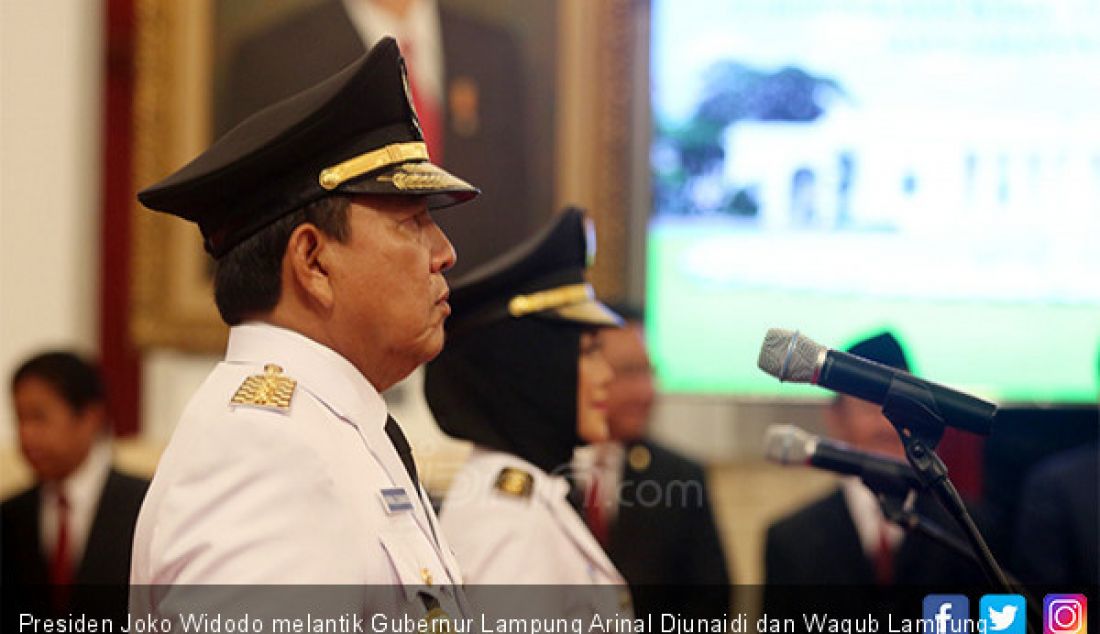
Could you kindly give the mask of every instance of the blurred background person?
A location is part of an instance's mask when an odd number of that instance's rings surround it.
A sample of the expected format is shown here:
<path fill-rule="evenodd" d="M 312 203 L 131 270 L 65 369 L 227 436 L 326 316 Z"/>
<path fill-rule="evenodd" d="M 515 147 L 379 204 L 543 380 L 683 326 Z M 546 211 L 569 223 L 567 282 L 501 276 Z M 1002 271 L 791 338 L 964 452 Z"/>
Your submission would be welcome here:
<path fill-rule="evenodd" d="M 832 493 L 771 525 L 767 532 L 765 552 L 765 609 L 784 591 L 774 586 L 791 585 L 855 585 L 884 587 L 921 584 L 945 586 L 983 580 L 978 564 L 919 534 L 907 534 L 897 525 L 886 520 L 876 497 L 857 477 L 845 477 Z M 905 461 L 904 450 L 894 426 L 881 414 L 881 406 L 841 394 L 833 400 L 826 411 L 826 427 L 830 436 L 859 450 Z M 906 371 L 909 366 L 899 341 L 887 332 L 861 341 L 847 349 L 852 354 Z M 950 531 L 955 526 L 930 495 L 921 495 L 914 510 Z"/>
<path fill-rule="evenodd" d="M 1058 453 L 1035 466 L 1024 482 L 1019 506 L 1012 559 L 1012 570 L 1023 583 L 1079 587 L 1100 585 L 1100 527 L 1098 503 L 1100 499 L 1100 446 L 1091 445 Z M 1097 378 L 1100 383 L 1100 355 L 1098 355 Z"/>
<path fill-rule="evenodd" d="M 678 613 L 688 616 L 718 616 L 730 610 L 730 580 L 725 556 L 712 509 L 703 466 L 645 437 L 656 397 L 654 370 L 646 347 L 643 310 L 619 304 L 612 308 L 626 320 L 623 328 L 599 331 L 600 346 L 614 374 L 608 387 L 607 416 L 611 441 L 578 448 L 574 457 L 578 493 L 587 524 L 631 586 L 636 615 Z"/>
<path fill-rule="evenodd" d="M 21 452 L 34 472 L 35 485 L 2 502 L 0 536 L 2 543 L 2 576 L 6 607 L 19 607 L 25 611 L 82 612 L 124 611 L 134 524 L 149 482 L 123 474 L 112 466 L 110 424 L 105 407 L 105 387 L 96 367 L 68 350 L 41 353 L 25 361 L 12 375 L 11 386 Z"/>
<path fill-rule="evenodd" d="M 611 369 L 602 355 L 596 330 L 619 325 L 619 317 L 597 301 L 584 276 L 589 253 L 584 212 L 568 208 L 534 237 L 455 283 L 451 297 L 453 312 L 448 322 L 448 342 L 442 354 L 426 366 L 425 394 L 437 422 L 446 434 L 475 443 L 472 454 L 456 476 L 443 504 L 441 521 L 468 584 L 583 586 L 581 593 L 563 589 L 560 600 L 545 596 L 553 615 L 590 618 L 595 614 L 623 613 L 620 591 L 593 592 L 592 585 L 625 585 L 622 577 L 568 500 L 569 484 L 565 475 L 576 445 L 608 439 L 606 412 Z M 496 596 L 482 596 L 483 606 L 493 613 L 506 608 Z"/>
<path fill-rule="evenodd" d="M 1098 468 L 1098 447 L 1093 445 L 1057 454 L 1036 465 L 1025 481 L 1021 495 L 1011 570 L 1024 584 L 1040 584 L 1073 587 L 1097 586 L 1100 582 L 1100 547 L 1097 504 L 1100 499 L 1100 472 Z"/>

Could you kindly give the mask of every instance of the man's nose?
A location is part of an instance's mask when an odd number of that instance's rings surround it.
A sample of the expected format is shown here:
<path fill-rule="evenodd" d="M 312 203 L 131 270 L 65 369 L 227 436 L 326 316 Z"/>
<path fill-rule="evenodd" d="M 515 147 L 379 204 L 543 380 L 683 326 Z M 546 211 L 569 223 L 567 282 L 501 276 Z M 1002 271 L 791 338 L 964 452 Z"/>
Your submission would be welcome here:
<path fill-rule="evenodd" d="M 433 219 L 431 225 L 432 263 L 432 273 L 438 273 L 445 272 L 455 265 L 457 258 L 457 254 L 453 246 L 443 231 Z"/>

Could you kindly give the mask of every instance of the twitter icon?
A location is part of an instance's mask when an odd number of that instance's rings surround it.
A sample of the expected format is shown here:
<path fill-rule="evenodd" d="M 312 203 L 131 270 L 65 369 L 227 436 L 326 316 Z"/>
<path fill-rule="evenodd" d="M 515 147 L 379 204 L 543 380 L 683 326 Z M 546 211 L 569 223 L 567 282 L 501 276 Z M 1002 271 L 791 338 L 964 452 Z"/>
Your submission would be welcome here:
<path fill-rule="evenodd" d="M 1023 596 L 1015 594 L 987 594 L 981 598 L 979 606 L 979 617 L 985 624 L 985 632 L 992 634 L 1026 634 L 1026 602 Z"/>

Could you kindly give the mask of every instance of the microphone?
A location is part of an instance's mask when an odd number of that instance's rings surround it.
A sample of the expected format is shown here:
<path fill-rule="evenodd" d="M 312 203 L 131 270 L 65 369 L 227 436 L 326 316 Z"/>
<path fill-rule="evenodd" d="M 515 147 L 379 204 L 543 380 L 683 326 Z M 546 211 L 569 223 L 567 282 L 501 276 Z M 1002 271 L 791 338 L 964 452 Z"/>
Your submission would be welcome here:
<path fill-rule="evenodd" d="M 989 435 L 997 408 L 995 404 L 935 383 L 921 379 L 901 370 L 877 363 L 849 353 L 827 348 L 794 331 L 779 329 L 769 329 L 762 344 L 757 367 L 782 381 L 814 384 L 841 393 L 882 405 L 888 398 L 896 381 L 898 388 L 907 388 L 907 392 L 918 391 L 932 399 L 927 405 L 948 425 L 983 435 Z"/>
<path fill-rule="evenodd" d="M 821 438 L 792 425 L 772 425 L 765 432 L 765 456 L 770 461 L 785 465 L 803 465 L 815 467 L 841 474 L 858 476 L 874 491 L 904 493 L 911 489 L 922 489 L 923 485 L 912 468 L 905 462 L 859 450 L 844 443 Z"/>

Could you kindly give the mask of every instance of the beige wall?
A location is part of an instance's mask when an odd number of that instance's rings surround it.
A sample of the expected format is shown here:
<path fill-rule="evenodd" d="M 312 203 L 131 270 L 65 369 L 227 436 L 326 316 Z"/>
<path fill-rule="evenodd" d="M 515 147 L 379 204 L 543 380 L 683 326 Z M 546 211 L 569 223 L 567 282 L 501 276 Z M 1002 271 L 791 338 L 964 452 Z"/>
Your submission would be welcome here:
<path fill-rule="evenodd" d="M 0 376 L 0 448 L 11 448 L 14 437 L 7 382 L 11 368 L 27 355 L 46 346 L 74 346 L 91 353 L 96 345 L 98 210 L 100 205 L 99 162 L 103 52 L 103 3 L 80 0 L 3 0 L 0 4 Z"/>

